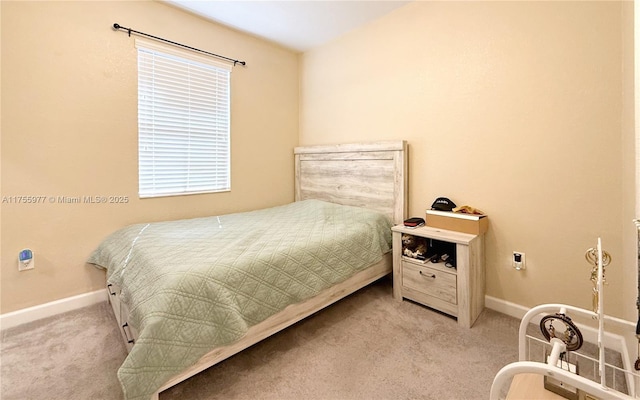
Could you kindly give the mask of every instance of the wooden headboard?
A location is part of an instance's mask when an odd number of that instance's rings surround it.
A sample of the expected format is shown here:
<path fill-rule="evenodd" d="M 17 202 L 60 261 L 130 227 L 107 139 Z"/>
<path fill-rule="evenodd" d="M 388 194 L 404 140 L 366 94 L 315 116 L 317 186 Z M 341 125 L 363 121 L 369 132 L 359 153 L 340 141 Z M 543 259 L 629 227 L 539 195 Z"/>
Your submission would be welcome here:
<path fill-rule="evenodd" d="M 408 208 L 407 199 L 407 146 L 405 141 L 394 141 L 351 144 L 295 147 L 294 151 L 295 159 L 295 200 L 317 199 L 340 204 L 370 208 L 387 214 L 395 224 L 401 224 L 406 217 Z"/>

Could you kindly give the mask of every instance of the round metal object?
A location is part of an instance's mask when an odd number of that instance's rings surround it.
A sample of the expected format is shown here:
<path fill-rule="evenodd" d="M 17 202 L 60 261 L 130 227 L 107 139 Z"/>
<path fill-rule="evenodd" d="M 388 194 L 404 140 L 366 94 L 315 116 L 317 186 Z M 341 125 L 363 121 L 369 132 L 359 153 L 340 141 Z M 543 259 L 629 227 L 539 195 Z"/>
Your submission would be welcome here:
<path fill-rule="evenodd" d="M 567 347 L 567 351 L 574 351 L 579 349 L 583 343 L 583 338 L 581 332 L 568 316 L 564 314 L 556 313 L 557 314 L 548 315 L 542 318 L 540 322 L 540 328 L 542 333 L 546 340 L 550 342 L 552 338 L 557 338 L 563 341 Z"/>

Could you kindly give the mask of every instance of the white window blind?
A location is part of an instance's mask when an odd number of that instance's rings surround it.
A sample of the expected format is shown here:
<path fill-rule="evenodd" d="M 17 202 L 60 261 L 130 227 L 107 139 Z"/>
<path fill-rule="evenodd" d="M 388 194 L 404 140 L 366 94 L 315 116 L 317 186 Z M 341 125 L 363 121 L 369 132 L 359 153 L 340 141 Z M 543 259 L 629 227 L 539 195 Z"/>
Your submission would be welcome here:
<path fill-rule="evenodd" d="M 231 67 L 199 56 L 136 39 L 138 54 L 138 115 L 139 157 L 139 197 L 165 196 L 230 190 L 230 75 Z"/>

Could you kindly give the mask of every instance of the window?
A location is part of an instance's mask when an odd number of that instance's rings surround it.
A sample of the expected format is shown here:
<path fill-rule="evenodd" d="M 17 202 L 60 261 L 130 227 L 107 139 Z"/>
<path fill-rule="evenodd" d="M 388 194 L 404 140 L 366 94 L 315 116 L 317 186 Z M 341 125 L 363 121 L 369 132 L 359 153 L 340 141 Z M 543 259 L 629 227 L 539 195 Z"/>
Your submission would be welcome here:
<path fill-rule="evenodd" d="M 143 198 L 230 190 L 230 78 L 231 66 L 190 53 L 143 41 L 136 40 L 138 55 L 138 131 L 139 163 L 139 196 Z"/>

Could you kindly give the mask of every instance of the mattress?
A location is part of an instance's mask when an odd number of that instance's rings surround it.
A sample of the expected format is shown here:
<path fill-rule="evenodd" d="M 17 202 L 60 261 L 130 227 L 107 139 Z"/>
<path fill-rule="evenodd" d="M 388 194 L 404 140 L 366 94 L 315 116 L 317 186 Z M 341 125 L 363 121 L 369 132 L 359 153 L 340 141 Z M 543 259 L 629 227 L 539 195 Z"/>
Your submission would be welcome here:
<path fill-rule="evenodd" d="M 379 261 L 391 248 L 391 220 L 375 211 L 314 200 L 306 200 L 282 206 L 250 212 L 184 220 L 132 225 L 115 232 L 104 240 L 89 258 L 89 262 L 107 270 L 107 281 L 121 288 L 120 299 L 130 310 L 129 323 L 138 331 L 138 339 L 117 373 L 126 399 L 148 398 L 170 378 L 191 365 L 215 347 L 227 345 L 243 337 L 249 328 L 290 305 L 304 301 Z"/>

